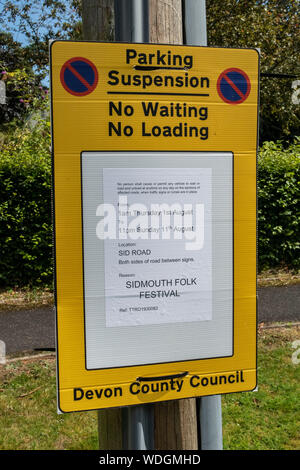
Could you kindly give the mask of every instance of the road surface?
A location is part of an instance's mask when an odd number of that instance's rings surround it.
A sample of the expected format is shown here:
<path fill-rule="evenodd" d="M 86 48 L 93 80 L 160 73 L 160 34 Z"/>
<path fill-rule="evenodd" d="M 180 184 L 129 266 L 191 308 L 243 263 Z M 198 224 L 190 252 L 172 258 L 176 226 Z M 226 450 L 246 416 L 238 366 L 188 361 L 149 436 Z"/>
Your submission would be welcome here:
<path fill-rule="evenodd" d="M 55 311 L 53 307 L 49 307 L 32 310 L 27 310 L 7 312 L 0 312 L 0 340 L 4 341 L 7 355 L 11 355 L 21 353 L 55 348 Z M 300 284 L 295 285 L 278 287 L 267 287 L 258 289 L 258 322 L 272 323 L 277 322 L 300 322 Z"/>

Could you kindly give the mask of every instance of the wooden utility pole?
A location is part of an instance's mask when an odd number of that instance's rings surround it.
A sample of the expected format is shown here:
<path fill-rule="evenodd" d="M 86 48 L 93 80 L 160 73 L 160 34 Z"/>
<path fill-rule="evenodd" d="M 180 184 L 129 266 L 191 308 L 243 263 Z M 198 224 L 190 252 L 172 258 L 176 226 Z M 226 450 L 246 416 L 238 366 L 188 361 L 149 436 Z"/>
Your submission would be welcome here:
<path fill-rule="evenodd" d="M 183 33 L 182 10 L 182 0 L 149 0 L 149 43 L 174 44 L 183 44 Z"/>
<path fill-rule="evenodd" d="M 197 424 L 196 399 L 183 399 L 171 401 L 155 403 L 154 408 L 154 441 L 156 450 L 198 450 L 198 445 Z M 182 4 L 182 0 L 149 0 L 149 42 L 153 43 L 170 44 L 183 44 L 183 27 Z"/>
<path fill-rule="evenodd" d="M 114 0 L 82 0 L 82 16 L 83 36 L 84 40 L 105 41 L 112 42 L 115 40 L 114 33 L 114 26 L 115 22 L 114 17 Z"/>

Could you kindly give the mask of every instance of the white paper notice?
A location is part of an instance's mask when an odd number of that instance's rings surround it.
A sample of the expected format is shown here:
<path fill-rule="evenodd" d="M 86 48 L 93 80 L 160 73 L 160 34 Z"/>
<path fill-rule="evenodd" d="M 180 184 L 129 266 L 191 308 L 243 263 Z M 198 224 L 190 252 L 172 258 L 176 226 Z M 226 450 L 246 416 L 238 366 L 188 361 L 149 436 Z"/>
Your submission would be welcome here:
<path fill-rule="evenodd" d="M 97 236 L 104 239 L 105 283 L 105 315 L 107 327 L 115 327 L 185 322 L 208 321 L 212 318 L 212 168 L 128 168 L 103 168 L 103 194 L 104 204 L 99 214 L 103 215 L 96 229 Z M 111 222 L 115 215 L 115 224 Z"/>

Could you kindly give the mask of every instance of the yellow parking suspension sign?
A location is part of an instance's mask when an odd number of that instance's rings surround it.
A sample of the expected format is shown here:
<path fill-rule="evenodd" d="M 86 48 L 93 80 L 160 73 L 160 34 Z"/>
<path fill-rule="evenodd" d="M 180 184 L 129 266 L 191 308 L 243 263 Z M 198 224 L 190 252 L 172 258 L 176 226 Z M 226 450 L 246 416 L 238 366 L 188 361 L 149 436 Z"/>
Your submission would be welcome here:
<path fill-rule="evenodd" d="M 258 115 L 259 56 L 257 50 L 140 44 L 55 41 L 51 45 L 51 93 L 55 247 L 55 278 L 58 409 L 65 412 L 123 406 L 207 395 L 253 390 L 256 386 L 256 166 Z"/>

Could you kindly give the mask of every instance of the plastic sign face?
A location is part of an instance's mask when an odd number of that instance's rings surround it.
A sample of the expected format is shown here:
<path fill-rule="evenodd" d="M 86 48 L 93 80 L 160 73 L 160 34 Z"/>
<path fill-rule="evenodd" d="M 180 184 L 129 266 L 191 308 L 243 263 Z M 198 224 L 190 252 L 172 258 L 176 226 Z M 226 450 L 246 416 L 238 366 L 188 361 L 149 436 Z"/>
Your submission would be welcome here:
<path fill-rule="evenodd" d="M 51 85 L 55 246 L 55 273 L 58 409 L 65 412 L 115 407 L 200 396 L 252 390 L 256 387 L 256 158 L 257 148 L 259 56 L 256 50 L 141 44 L 54 41 L 51 45 Z"/>

